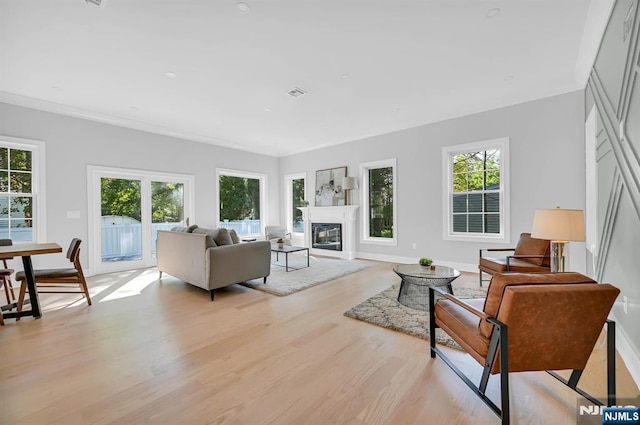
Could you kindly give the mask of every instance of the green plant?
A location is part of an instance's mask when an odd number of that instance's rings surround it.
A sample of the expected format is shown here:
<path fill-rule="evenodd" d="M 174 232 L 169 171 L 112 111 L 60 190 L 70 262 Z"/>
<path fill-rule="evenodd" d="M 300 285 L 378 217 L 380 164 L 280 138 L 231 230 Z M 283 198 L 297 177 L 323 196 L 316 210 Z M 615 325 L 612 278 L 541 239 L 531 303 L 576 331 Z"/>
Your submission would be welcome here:
<path fill-rule="evenodd" d="M 280 237 L 277 241 L 278 244 L 284 244 L 284 240 L 281 238 Z"/>
<path fill-rule="evenodd" d="M 303 199 L 299 201 L 300 206 L 299 204 L 300 207 L 305 207 L 309 206 L 309 201 Z"/>
<path fill-rule="evenodd" d="M 422 266 L 430 266 L 433 262 L 433 260 L 431 258 L 427 257 L 422 257 L 424 258 L 420 258 L 419 263 Z"/>

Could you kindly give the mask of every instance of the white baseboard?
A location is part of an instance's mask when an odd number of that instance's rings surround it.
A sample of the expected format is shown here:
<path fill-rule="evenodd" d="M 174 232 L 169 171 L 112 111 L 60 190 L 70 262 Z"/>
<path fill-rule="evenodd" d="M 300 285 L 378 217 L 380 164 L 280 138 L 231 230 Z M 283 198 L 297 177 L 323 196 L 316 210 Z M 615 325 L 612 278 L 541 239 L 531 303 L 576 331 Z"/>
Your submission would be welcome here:
<path fill-rule="evenodd" d="M 379 261 L 394 263 L 407 264 L 418 263 L 420 257 L 393 256 L 382 254 L 362 252 L 358 252 L 356 256 L 358 258 Z M 478 264 L 473 264 L 461 263 L 445 261 L 434 259 L 434 264 L 442 265 L 454 268 L 460 271 L 473 272 L 478 272 Z"/>
<path fill-rule="evenodd" d="M 637 386 L 640 387 L 640 353 L 637 348 L 630 341 L 627 333 L 620 325 L 614 314 L 610 314 L 610 319 L 616 322 L 616 348 Z"/>

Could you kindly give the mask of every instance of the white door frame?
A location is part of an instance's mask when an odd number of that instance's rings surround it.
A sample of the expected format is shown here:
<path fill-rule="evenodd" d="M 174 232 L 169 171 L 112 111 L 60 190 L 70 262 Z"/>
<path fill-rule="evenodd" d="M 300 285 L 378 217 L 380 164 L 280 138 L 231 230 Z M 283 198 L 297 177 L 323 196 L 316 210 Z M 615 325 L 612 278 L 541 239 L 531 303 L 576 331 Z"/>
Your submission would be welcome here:
<path fill-rule="evenodd" d="M 178 182 L 184 184 L 184 217 L 189 219 L 191 223 L 195 222 L 194 187 L 194 176 L 190 175 L 151 171 L 89 165 L 87 169 L 88 207 L 88 250 L 89 260 L 88 275 L 140 268 L 152 267 L 156 265 L 156 260 L 151 254 L 151 221 L 143 219 L 151 216 L 151 197 L 149 181 L 165 181 Z M 109 263 L 103 263 L 101 256 L 101 187 L 100 182 L 102 177 L 138 180 L 142 180 L 141 191 L 142 242 L 142 249 L 143 255 L 141 260 Z"/>

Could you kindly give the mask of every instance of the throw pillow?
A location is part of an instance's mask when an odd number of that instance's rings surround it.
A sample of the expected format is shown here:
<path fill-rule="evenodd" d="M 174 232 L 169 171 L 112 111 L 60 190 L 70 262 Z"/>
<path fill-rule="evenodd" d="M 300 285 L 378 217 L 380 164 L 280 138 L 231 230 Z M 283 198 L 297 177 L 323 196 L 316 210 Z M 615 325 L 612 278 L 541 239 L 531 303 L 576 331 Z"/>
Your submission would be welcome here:
<path fill-rule="evenodd" d="M 230 237 L 234 245 L 240 243 L 240 239 L 237 234 L 237 232 L 233 229 L 232 228 L 229 232 Z"/>
<path fill-rule="evenodd" d="M 170 231 L 176 232 L 180 232 L 187 233 L 188 227 L 176 226 L 170 229 Z"/>
<path fill-rule="evenodd" d="M 210 229 L 202 228 L 195 228 L 192 233 L 205 235 L 206 244 L 207 248 L 217 247 L 217 244 L 210 232 L 212 231 Z"/>
<path fill-rule="evenodd" d="M 213 238 L 218 246 L 229 245 L 234 245 L 228 230 L 225 228 L 218 228 L 217 229 L 213 229 L 210 233 Z"/>

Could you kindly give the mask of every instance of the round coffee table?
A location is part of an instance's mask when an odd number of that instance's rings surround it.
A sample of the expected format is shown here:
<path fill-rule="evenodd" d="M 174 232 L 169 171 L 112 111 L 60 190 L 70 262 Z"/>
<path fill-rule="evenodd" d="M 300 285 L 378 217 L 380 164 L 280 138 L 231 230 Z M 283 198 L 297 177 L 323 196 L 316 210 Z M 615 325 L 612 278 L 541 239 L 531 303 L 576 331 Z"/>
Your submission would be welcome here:
<path fill-rule="evenodd" d="M 398 302 L 408 307 L 425 311 L 427 311 L 429 306 L 429 286 L 446 287 L 449 293 L 453 294 L 451 282 L 460 276 L 460 271 L 446 266 L 435 266 L 434 270 L 427 266 L 422 266 L 414 264 L 404 264 L 396 266 L 393 270 L 402 280 L 398 298 Z"/>

